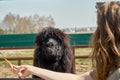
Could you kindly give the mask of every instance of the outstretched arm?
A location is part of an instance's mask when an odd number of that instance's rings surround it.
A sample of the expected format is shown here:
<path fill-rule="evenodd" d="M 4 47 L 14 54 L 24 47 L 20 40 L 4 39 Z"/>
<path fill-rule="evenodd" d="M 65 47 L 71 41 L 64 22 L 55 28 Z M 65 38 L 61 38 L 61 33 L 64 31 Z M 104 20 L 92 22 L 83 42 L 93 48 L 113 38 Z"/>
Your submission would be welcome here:
<path fill-rule="evenodd" d="M 17 73 L 19 77 L 23 79 L 24 78 L 31 74 L 34 75 L 35 75 L 42 78 L 46 80 L 92 80 L 91 75 L 90 77 L 89 72 L 87 72 L 81 75 L 72 74 L 68 73 L 65 73 L 57 72 L 49 70 L 36 67 L 28 65 L 22 65 L 20 66 L 12 65 L 11 70 L 12 68 L 12 70 L 16 75 Z"/>
<path fill-rule="evenodd" d="M 19 74 L 17 75 L 21 78 L 24 78 L 31 74 L 34 75 L 38 76 L 46 80 L 80 80 L 82 79 L 78 79 L 78 75 L 68 73 L 64 73 L 56 72 L 44 69 L 35 67 L 33 66 L 27 65 L 23 65 L 19 66 L 13 65 L 13 68 L 12 69 L 14 73 Z"/>

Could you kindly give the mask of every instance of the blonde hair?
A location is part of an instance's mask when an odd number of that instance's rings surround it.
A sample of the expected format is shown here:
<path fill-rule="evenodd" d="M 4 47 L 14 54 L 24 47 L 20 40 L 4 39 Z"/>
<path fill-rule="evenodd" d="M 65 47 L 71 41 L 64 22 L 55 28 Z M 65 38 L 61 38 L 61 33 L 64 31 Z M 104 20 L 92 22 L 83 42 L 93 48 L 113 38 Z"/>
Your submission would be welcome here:
<path fill-rule="evenodd" d="M 106 80 L 106 79 L 110 73 L 119 67 L 118 63 L 117 65 L 117 59 L 119 58 L 120 54 L 120 3 L 118 2 L 113 1 L 111 2 L 104 2 L 97 10 L 97 28 L 93 36 L 93 41 L 92 39 L 93 47 L 92 58 L 93 66 L 95 69 L 96 75 L 97 73 L 98 80 Z"/>

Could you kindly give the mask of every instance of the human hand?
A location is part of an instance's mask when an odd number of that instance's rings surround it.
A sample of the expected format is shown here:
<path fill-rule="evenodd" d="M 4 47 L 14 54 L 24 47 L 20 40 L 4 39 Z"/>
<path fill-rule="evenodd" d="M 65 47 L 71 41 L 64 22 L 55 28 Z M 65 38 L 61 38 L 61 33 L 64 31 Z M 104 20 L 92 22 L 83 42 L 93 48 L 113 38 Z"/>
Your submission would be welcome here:
<path fill-rule="evenodd" d="M 13 65 L 11 68 L 11 70 L 21 78 L 23 79 L 29 75 L 30 75 L 30 71 L 28 70 L 28 66 L 26 65 L 16 66 L 18 65 Z"/>

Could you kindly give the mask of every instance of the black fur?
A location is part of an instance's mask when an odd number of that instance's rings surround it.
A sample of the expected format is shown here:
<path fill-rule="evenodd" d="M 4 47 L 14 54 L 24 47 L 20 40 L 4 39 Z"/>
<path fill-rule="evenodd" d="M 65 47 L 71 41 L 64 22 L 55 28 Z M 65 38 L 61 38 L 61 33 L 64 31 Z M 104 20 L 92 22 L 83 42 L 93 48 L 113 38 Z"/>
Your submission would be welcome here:
<path fill-rule="evenodd" d="M 37 47 L 34 52 L 34 59 L 33 64 L 34 66 L 43 68 L 59 72 L 74 73 L 73 64 L 73 54 L 71 50 L 70 44 L 69 43 L 69 39 L 68 35 L 61 31 L 61 30 L 54 28 L 49 27 L 44 29 L 41 32 L 40 31 L 36 37 L 35 44 L 36 42 Z M 32 76 L 35 78 L 38 76 Z"/>

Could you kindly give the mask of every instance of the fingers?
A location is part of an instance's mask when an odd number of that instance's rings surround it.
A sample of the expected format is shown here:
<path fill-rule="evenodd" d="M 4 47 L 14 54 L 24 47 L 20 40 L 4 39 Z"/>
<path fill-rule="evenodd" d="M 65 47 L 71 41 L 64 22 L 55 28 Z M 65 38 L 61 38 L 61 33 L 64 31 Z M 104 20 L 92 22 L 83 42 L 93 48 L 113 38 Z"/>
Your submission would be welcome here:
<path fill-rule="evenodd" d="M 21 78 L 23 79 L 29 75 L 30 75 L 30 73 L 25 65 L 17 66 L 18 65 L 13 65 L 12 70 L 15 74 L 16 74 Z"/>
<path fill-rule="evenodd" d="M 17 69 L 21 67 L 22 66 L 13 65 L 13 68 Z"/>
<path fill-rule="evenodd" d="M 15 74 L 18 74 L 21 68 L 21 66 L 13 65 L 11 69 Z"/>
<path fill-rule="evenodd" d="M 26 68 L 22 68 L 20 72 L 19 73 L 19 77 L 23 79 L 27 76 L 31 74 L 30 73 Z"/>
<path fill-rule="evenodd" d="M 30 71 L 28 69 L 27 65 L 23 65 L 19 66 L 15 65 L 12 65 L 11 70 L 21 78 L 23 79 L 29 75 L 30 75 Z"/>

